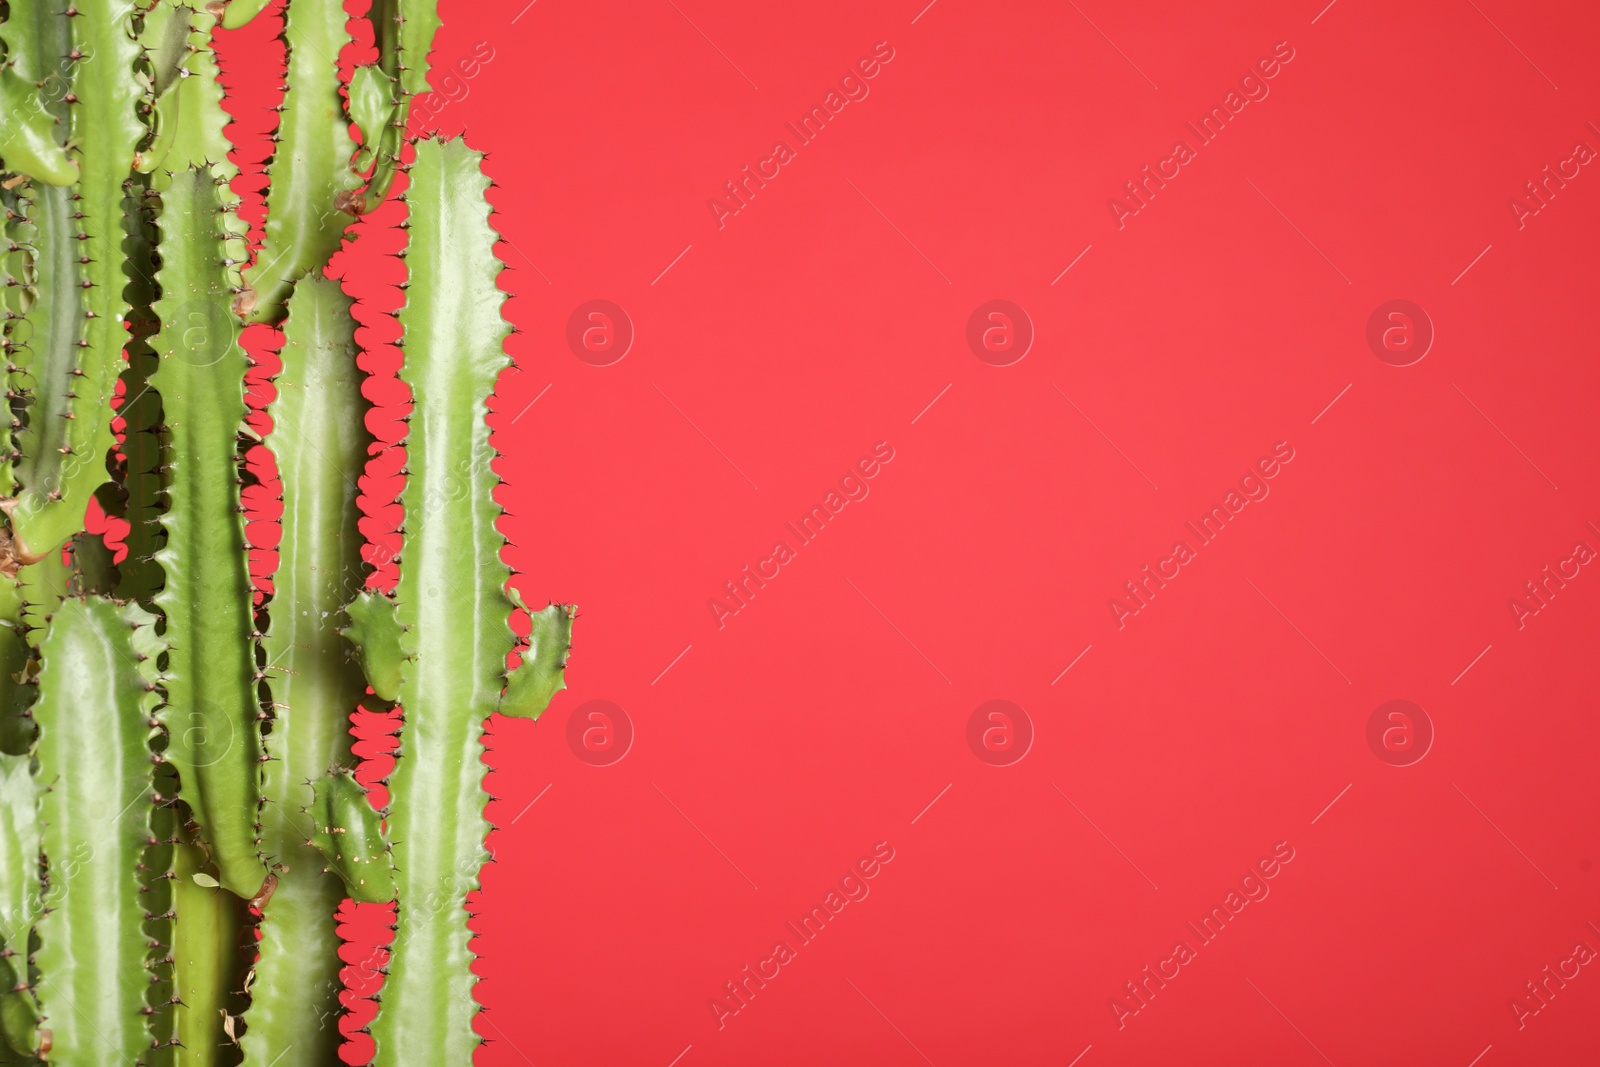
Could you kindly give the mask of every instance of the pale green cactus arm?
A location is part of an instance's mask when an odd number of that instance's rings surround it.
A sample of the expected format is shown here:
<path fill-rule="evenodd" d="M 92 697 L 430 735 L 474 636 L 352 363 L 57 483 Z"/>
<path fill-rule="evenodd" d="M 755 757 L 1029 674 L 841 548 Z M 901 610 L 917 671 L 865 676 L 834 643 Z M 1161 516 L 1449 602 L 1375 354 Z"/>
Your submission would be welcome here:
<path fill-rule="evenodd" d="M 239 326 L 229 308 L 234 293 L 227 265 L 239 232 L 231 195 L 215 165 L 168 175 L 159 222 L 162 240 L 161 297 L 154 308 L 162 330 L 153 340 L 161 364 L 150 380 L 162 397 L 167 439 L 165 546 L 155 555 L 166 581 L 154 600 L 165 616 L 170 652 L 164 680 L 169 700 L 159 714 L 169 734 L 165 757 L 178 771 L 181 796 L 191 809 L 220 872 L 221 884 L 243 898 L 254 896 L 266 876 L 256 843 L 261 745 L 252 595 L 239 489 L 238 436 L 245 411 L 243 388 L 246 357 L 238 342 Z"/>
<path fill-rule="evenodd" d="M 356 164 L 358 169 L 374 166 L 364 196 L 362 212 L 374 210 L 387 196 L 398 168 L 411 101 L 415 96 L 428 90 L 427 73 L 433 38 L 440 24 L 436 0 L 374 0 L 368 14 L 379 52 L 378 64 L 355 70 L 351 85 L 352 116 L 361 127 L 364 144 Z M 385 86 L 388 90 L 387 109 L 381 107 Z"/>
<path fill-rule="evenodd" d="M 239 297 L 239 311 L 252 322 L 275 322 L 282 318 L 284 305 L 296 279 L 325 264 L 339 246 L 343 232 L 362 204 L 356 193 L 362 179 L 350 168 L 355 147 L 344 112 L 337 61 L 341 50 L 350 40 L 344 8 L 340 3 L 303 0 L 286 8 L 283 36 L 289 62 L 273 159 L 268 167 L 267 217 L 263 242 L 251 267 L 244 272 L 246 291 Z"/>
<path fill-rule="evenodd" d="M 393 900 L 395 892 L 394 871 L 386 837 L 382 828 L 382 816 L 371 804 L 366 790 L 348 769 L 339 769 L 328 774 L 315 784 L 313 802 L 307 812 L 315 827 L 310 843 L 326 861 L 328 873 L 335 874 L 352 900 L 365 903 L 381 903 Z"/>
<path fill-rule="evenodd" d="M 356 645 L 365 676 L 374 693 L 380 700 L 391 703 L 398 699 L 403 668 L 407 655 L 404 645 L 404 633 L 395 601 L 381 592 L 365 590 L 345 609 L 351 624 L 341 632 Z"/>
<path fill-rule="evenodd" d="M 139 869 L 151 836 L 151 744 L 161 641 L 152 615 L 133 605 L 121 606 L 101 598 L 68 598 L 57 610 L 41 649 L 40 693 L 34 712 L 40 728 L 35 750 L 43 792 L 40 803 L 41 840 L 48 867 L 36 962 L 47 979 L 36 990 L 42 1014 L 41 1037 L 48 1031 L 50 1063 L 69 1067 L 97 1067 L 112 1062 L 139 1063 L 151 1053 L 152 1031 L 146 996 L 150 984 L 148 916 L 141 900 Z"/>
<path fill-rule="evenodd" d="M 48 358 L 55 381 L 70 380 L 65 407 L 30 414 L 29 431 L 38 434 L 38 447 L 25 446 L 18 468 L 19 492 L 9 503 L 15 556 L 29 563 L 64 543 L 80 526 L 90 496 L 107 478 L 104 458 L 112 445 L 110 402 L 123 365 L 125 303 L 122 253 L 124 181 L 131 173 L 135 148 L 147 131 L 136 113 L 145 91 L 134 72 L 140 49 L 132 37 L 135 9 L 132 0 L 75 0 L 70 18 L 71 50 L 78 55 L 71 73 L 71 154 L 79 170 L 66 210 L 47 219 L 42 192 L 35 218 L 42 250 L 49 230 L 49 256 L 60 255 L 63 247 L 76 262 L 79 306 L 74 311 L 65 296 L 46 298 L 41 281 L 40 305 L 61 321 L 51 323 L 52 345 L 77 345 L 76 357 L 34 352 L 34 361 Z"/>
<path fill-rule="evenodd" d="M 9 1045 L 18 1052 L 31 1052 L 36 1046 L 38 1007 L 28 980 L 29 939 L 41 908 L 40 860 L 41 850 L 38 805 L 39 785 L 31 770 L 31 755 L 0 755 L 0 984 L 0 1031 Z"/>
<path fill-rule="evenodd" d="M 501 537 L 486 406 L 498 375 L 509 363 L 502 346 L 510 330 L 499 314 L 504 297 L 495 284 L 499 270 L 480 155 L 459 142 L 420 141 L 410 173 L 407 304 L 398 312 L 404 335 L 403 379 L 415 399 L 406 442 L 407 477 L 401 500 L 407 515 L 396 598 L 407 654 L 398 691 L 404 719 L 396 768 L 390 780 L 389 830 L 396 870 L 398 926 L 377 1018 L 372 1025 L 378 1067 L 427 1063 L 468 1064 L 480 1039 L 474 1030 L 473 972 L 466 900 L 486 859 L 482 740 L 484 719 L 499 708 L 506 683 L 506 663 L 515 643 L 508 621 L 514 605 L 506 591 L 510 570 L 500 557 Z"/>
<path fill-rule="evenodd" d="M 260 922 L 261 939 L 244 1044 L 245 1064 L 338 1064 L 339 944 L 334 913 L 346 893 L 339 879 L 324 872 L 324 859 L 311 844 L 320 827 L 311 783 L 334 766 L 352 763 L 350 717 L 367 688 L 352 647 L 339 633 L 346 603 L 364 580 L 356 483 L 372 439 L 363 420 L 369 405 L 361 393 L 350 298 L 318 271 L 299 281 L 290 300 L 276 396 L 267 409 L 274 425 L 266 440 L 282 481 L 281 536 L 264 644 L 273 712 L 268 740 L 274 758 L 265 765 L 262 851 L 277 867 L 277 884 Z"/>
<path fill-rule="evenodd" d="M 13 3 L 10 15 L 0 27 L 0 41 L 6 52 L 0 74 L 0 167 L 58 186 L 71 184 L 79 174 L 64 150 L 64 131 L 56 131 L 57 117 L 50 108 L 50 80 L 55 64 L 65 60 L 66 53 L 55 51 L 51 27 L 25 5 Z M 52 5 L 42 3 L 37 7 L 49 10 Z"/>
<path fill-rule="evenodd" d="M 175 921 L 171 963 L 173 982 L 173 1036 L 180 1046 L 175 1050 L 177 1067 L 217 1067 L 238 1062 L 224 1022 L 235 1019 L 243 1007 L 246 967 L 241 948 L 245 918 L 243 901 L 218 886 L 205 850 L 197 843 L 193 827 L 184 828 L 173 852 L 172 907 Z"/>
<path fill-rule="evenodd" d="M 164 615 L 170 651 L 164 679 L 168 702 L 159 713 L 168 735 L 165 757 L 178 772 L 180 795 L 192 813 L 224 887 L 246 900 L 257 894 L 267 874 L 256 844 L 262 750 L 254 612 L 240 493 L 239 436 L 245 413 L 244 382 L 247 358 L 239 342 L 240 324 L 231 311 L 246 253 L 235 197 L 226 184 L 237 170 L 223 161 L 227 151 L 216 64 L 209 42 L 216 17 L 208 11 L 191 10 L 190 53 L 174 91 L 184 95 L 184 121 L 163 167 L 152 178 L 161 195 L 159 298 L 153 309 L 161 331 L 151 340 L 160 364 L 149 380 L 163 403 L 166 508 L 160 520 L 167 539 L 155 557 L 165 581 L 154 601 Z"/>

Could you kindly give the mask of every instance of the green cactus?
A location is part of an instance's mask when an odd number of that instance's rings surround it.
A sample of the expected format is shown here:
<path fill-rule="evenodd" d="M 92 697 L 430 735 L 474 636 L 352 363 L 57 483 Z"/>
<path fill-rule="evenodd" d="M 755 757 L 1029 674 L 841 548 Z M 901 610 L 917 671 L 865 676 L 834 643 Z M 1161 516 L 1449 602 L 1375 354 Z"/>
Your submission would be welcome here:
<path fill-rule="evenodd" d="M 487 414 L 497 377 L 509 364 L 482 157 L 457 141 L 406 142 L 409 101 L 423 90 L 437 14 L 432 0 L 374 0 L 369 13 L 379 57 L 341 88 L 337 60 L 349 37 L 341 5 L 287 0 L 283 33 L 288 59 L 262 242 L 252 258 L 238 210 L 212 32 L 249 23 L 265 0 L 15 0 L 0 7 L 0 203 L 5 210 L 0 276 L 6 407 L 0 414 L 0 970 L 0 1063 L 330 1067 L 340 1061 L 337 909 L 344 900 L 396 904 L 396 934 L 374 1034 L 378 1065 L 469 1062 L 477 1043 L 467 899 L 487 858 L 482 734 L 489 714 L 537 717 L 562 687 L 575 608 L 555 603 L 529 614 L 530 636 L 519 642 L 509 622 L 525 606 L 508 584 Z M 400 581 L 392 595 L 366 588 L 357 489 L 371 446 L 350 300 L 323 271 L 353 219 L 381 205 L 401 169 L 410 169 L 403 380 L 412 392 Z M 251 579 L 243 516 L 244 451 L 254 439 L 271 451 L 282 486 L 278 565 L 263 603 Z M 403 724 L 387 810 L 377 811 L 353 773 L 349 715 L 360 702 L 401 705 Z M 286 321 L 265 438 L 246 423 L 244 324 Z M 90 502 L 126 526 L 123 558 L 82 526 Z"/>
<path fill-rule="evenodd" d="M 48 1032 L 50 1063 L 88 1067 L 113 1062 L 146 1062 L 153 1042 L 147 1007 L 149 941 L 163 938 L 158 917 L 147 914 L 140 896 L 140 873 L 151 838 L 152 743 L 158 660 L 163 650 L 153 616 L 134 605 L 120 606 L 104 598 L 67 598 L 56 611 L 41 648 L 40 690 L 35 712 L 40 734 L 33 750 L 39 766 L 41 843 L 48 870 L 37 927 L 40 947 L 34 959 L 47 979 L 35 988 L 41 1012 L 40 1033 Z"/>
<path fill-rule="evenodd" d="M 114 439 L 107 414 L 123 364 L 126 277 L 120 245 L 124 234 L 124 183 L 131 173 L 136 147 L 147 132 L 137 112 L 145 91 L 134 69 L 142 54 L 134 36 L 135 8 L 131 0 L 73 0 L 70 19 L 63 10 L 44 10 L 41 21 L 54 17 L 70 26 L 70 96 L 70 155 L 78 171 L 70 192 L 52 193 L 41 187 L 34 214 L 38 249 L 39 299 L 26 318 L 33 330 L 24 341 L 32 350 L 31 376 L 39 394 L 30 403 L 27 432 L 20 440 L 16 495 L 8 500 L 13 555 L 22 563 L 35 562 L 63 544 L 80 526 L 90 497 L 107 478 L 105 459 Z M 59 39 L 44 47 L 44 56 L 59 55 Z"/>
<path fill-rule="evenodd" d="M 246 288 L 238 300 L 239 312 L 252 321 L 277 322 L 295 281 L 325 263 L 338 248 L 345 227 L 357 212 L 356 191 L 363 182 L 350 165 L 356 148 L 341 99 L 337 57 L 349 38 L 343 6 L 337 3 L 293 4 L 286 11 L 283 36 L 289 61 L 268 191 L 268 214 L 262 246 L 244 276 Z"/>
<path fill-rule="evenodd" d="M 502 348 L 510 329 L 499 313 L 505 296 L 495 285 L 499 270 L 480 156 L 461 141 L 420 141 L 410 170 L 406 305 L 399 311 L 405 353 L 401 375 L 415 401 L 407 440 L 407 477 L 401 500 L 407 516 L 395 601 L 404 651 L 398 695 L 404 717 L 398 761 L 390 780 L 389 830 L 395 861 L 399 921 L 377 1018 L 372 1025 L 379 1067 L 404 1063 L 467 1063 L 480 1039 L 473 1030 L 472 957 L 466 900 L 486 859 L 482 752 L 483 720 L 500 708 L 507 685 L 506 663 L 516 644 L 508 619 L 516 605 L 506 591 L 511 571 L 499 556 L 503 547 L 486 411 L 497 377 L 510 363 Z M 559 688 L 570 635 L 571 609 L 551 604 L 538 633 L 545 643 L 528 654 L 512 678 L 516 693 Z M 518 700 L 515 711 L 536 716 L 543 706 Z"/>
<path fill-rule="evenodd" d="M 338 943 L 334 913 L 346 893 L 338 877 L 324 873 L 324 860 L 311 843 L 324 823 L 314 809 L 313 781 L 333 767 L 352 763 L 349 717 L 367 688 L 351 646 L 339 635 L 345 605 L 364 580 L 356 480 L 372 440 L 365 423 L 350 304 L 336 283 L 314 274 L 300 280 L 291 299 L 275 399 L 268 408 L 274 424 L 268 439 L 283 484 L 279 557 L 263 643 L 273 712 L 267 742 L 273 758 L 265 767 L 262 850 L 277 867 L 275 890 L 263 910 L 260 947 L 244 1044 L 246 1064 L 272 1064 L 293 1048 L 301 1063 L 337 1063 Z"/>
<path fill-rule="evenodd" d="M 159 221 L 162 237 L 161 297 L 154 308 L 162 328 L 154 340 L 161 364 L 150 380 L 161 396 L 167 437 L 165 483 L 168 507 L 160 519 L 167 539 L 156 555 L 166 582 L 154 599 L 164 614 L 170 650 L 164 678 L 168 701 L 159 714 L 169 736 L 164 758 L 177 768 L 182 796 L 201 828 L 226 888 L 245 899 L 256 894 L 266 875 L 256 841 L 261 749 L 254 616 L 239 490 L 238 438 L 245 411 L 243 388 L 246 357 L 238 342 L 239 326 L 229 309 L 235 287 L 229 284 L 230 245 L 241 244 L 224 179 L 215 165 L 169 174 Z"/>

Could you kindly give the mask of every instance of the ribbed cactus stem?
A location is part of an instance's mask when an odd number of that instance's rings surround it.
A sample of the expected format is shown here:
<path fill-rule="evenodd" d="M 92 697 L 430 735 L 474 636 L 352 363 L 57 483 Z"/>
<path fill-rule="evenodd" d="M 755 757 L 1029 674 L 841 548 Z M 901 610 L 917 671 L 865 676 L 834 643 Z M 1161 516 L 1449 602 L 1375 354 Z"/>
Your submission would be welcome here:
<path fill-rule="evenodd" d="M 203 848 L 198 843 L 192 827 L 184 828 L 173 854 L 172 905 L 175 918 L 171 953 L 175 995 L 174 1012 L 175 1063 L 180 1067 L 221 1067 L 239 1061 L 228 1031 L 237 1029 L 236 1020 L 245 1003 L 243 992 L 247 969 L 242 946 L 245 930 L 244 902 L 217 886 Z"/>
<path fill-rule="evenodd" d="M 310 843 L 318 828 L 312 784 L 332 767 L 352 763 L 350 716 L 367 688 L 353 649 L 341 634 L 345 606 L 364 581 L 356 481 L 372 439 L 363 420 L 369 405 L 360 391 L 364 376 L 357 367 L 351 301 L 319 271 L 300 280 L 290 300 L 276 396 L 267 409 L 274 425 L 267 439 L 282 481 L 281 536 L 264 643 L 272 710 L 268 744 L 273 755 L 263 781 L 262 852 L 279 868 L 277 887 L 262 914 L 260 947 L 244 1044 L 246 1064 L 336 1065 L 338 1061 L 339 956 L 334 912 L 345 893 L 338 875 L 324 872 L 326 861 Z"/>
<path fill-rule="evenodd" d="M 165 757 L 178 771 L 181 796 L 193 813 L 226 888 L 247 900 L 257 893 L 266 875 L 256 842 L 261 747 L 252 596 L 239 483 L 238 437 L 245 411 L 243 383 L 247 359 L 238 342 L 239 326 L 229 308 L 233 295 L 226 259 L 238 261 L 239 227 L 224 179 L 214 165 L 167 175 L 159 221 L 162 242 L 161 297 L 155 308 L 162 330 L 153 340 L 161 364 L 151 379 L 162 398 L 167 436 L 165 546 L 156 554 L 166 582 L 154 601 L 165 615 L 170 652 L 164 678 L 168 701 L 159 714 L 169 734 Z"/>
<path fill-rule="evenodd" d="M 41 839 L 48 870 L 36 963 L 47 978 L 36 990 L 42 1012 L 41 1037 L 50 1043 L 49 1062 L 67 1067 L 99 1067 L 110 1062 L 143 1063 L 151 1053 L 152 1031 L 146 1000 L 151 919 L 141 898 L 139 869 L 151 838 L 152 742 L 158 659 L 163 649 L 153 616 L 134 605 L 120 606 L 104 598 L 69 598 L 57 609 L 41 649 L 40 693 L 34 712 L 40 728 L 35 750 L 41 786 Z"/>
<path fill-rule="evenodd" d="M 64 400 L 62 409 L 46 409 L 57 426 L 42 431 L 46 410 L 30 416 L 30 429 L 46 436 L 52 444 L 46 449 L 26 449 L 19 470 L 19 492 L 9 504 L 14 555 L 28 563 L 61 546 L 81 525 L 90 497 L 107 478 L 106 455 L 113 442 L 108 412 L 123 362 L 125 304 L 122 251 L 124 207 L 123 183 L 131 171 L 136 146 L 147 132 L 136 111 L 145 92 L 133 74 L 141 51 L 132 36 L 135 8 L 132 0 L 75 0 L 70 19 L 72 65 L 71 154 L 79 172 L 69 200 L 49 210 L 41 203 L 36 224 L 51 231 L 40 233 L 41 255 L 71 258 L 76 264 L 79 306 L 73 309 L 65 296 L 49 300 L 51 345 L 76 346 L 77 352 L 34 352 L 34 360 L 49 363 L 49 395 Z"/>
<path fill-rule="evenodd" d="M 499 314 L 503 302 L 481 157 L 460 141 L 420 141 L 410 173 L 407 303 L 398 314 L 405 336 L 401 376 L 414 398 L 407 439 L 407 477 L 401 500 L 407 517 L 395 598 L 404 654 L 398 691 L 404 719 L 396 768 L 390 780 L 389 828 L 396 872 L 398 926 L 373 1034 L 378 1066 L 469 1063 L 475 1046 L 472 952 L 466 900 L 486 859 L 482 749 L 483 721 L 502 706 L 508 656 L 516 643 L 508 620 L 515 604 L 505 589 L 511 573 L 499 554 L 504 545 L 486 414 L 498 374 L 510 363 L 502 347 L 510 329 Z M 555 673 L 542 687 L 547 697 L 558 687 L 572 611 L 552 605 L 539 615 L 549 626 L 545 646 L 525 658 L 524 668 Z"/>
<path fill-rule="evenodd" d="M 283 34 L 288 64 L 274 156 L 268 167 L 267 218 L 263 242 L 251 267 L 245 271 L 246 290 L 239 297 L 240 312 L 255 322 L 275 322 L 282 318 L 284 306 L 295 281 L 313 269 L 320 269 L 338 248 L 344 230 L 360 204 L 353 195 L 362 181 L 349 165 L 356 149 L 344 111 L 337 59 L 350 37 L 342 4 L 301 2 L 287 6 Z"/>

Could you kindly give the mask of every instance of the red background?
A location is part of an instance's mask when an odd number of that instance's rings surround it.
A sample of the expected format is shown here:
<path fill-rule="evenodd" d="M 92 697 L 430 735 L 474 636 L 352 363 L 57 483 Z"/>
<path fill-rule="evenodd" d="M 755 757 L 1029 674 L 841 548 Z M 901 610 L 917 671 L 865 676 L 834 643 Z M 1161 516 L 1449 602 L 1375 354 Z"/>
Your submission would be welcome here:
<path fill-rule="evenodd" d="M 1581 540 L 1598 549 L 1593 271 L 1600 179 L 1588 166 L 1521 228 L 1507 202 L 1581 140 L 1600 149 L 1595 12 L 1576 4 L 1475 1 L 1109 4 L 596 2 L 444 0 L 433 74 L 458 73 L 432 124 L 489 153 L 516 365 L 495 399 L 511 559 L 526 597 L 581 604 L 569 686 L 541 721 L 492 724 L 493 864 L 479 902 L 482 1064 L 1438 1064 L 1588 1064 L 1600 1032 L 1600 975 L 1585 967 L 1520 1027 L 1509 1002 L 1582 941 L 1600 950 L 1594 650 L 1600 582 L 1586 567 L 1520 630 L 1507 602 Z M 1282 440 L 1296 458 L 1123 629 L 1106 604 Z M 883 40 L 895 55 L 817 139 L 720 229 L 707 203 Z M 1217 139 L 1120 230 L 1107 204 L 1283 40 L 1295 55 Z M 1280 841 L 1295 851 L 1270 888 L 1121 1028 L 1109 1004 Z M 882 440 L 895 457 L 799 556 L 720 629 L 708 604 Z M 368 322 L 369 366 L 392 369 L 392 203 L 337 263 Z M 246 169 L 263 156 L 269 94 L 251 85 L 272 17 L 224 42 Z M 991 298 L 1025 308 L 1037 337 L 1020 363 L 992 367 L 966 346 L 967 317 Z M 1420 363 L 1395 368 L 1367 347 L 1368 315 L 1397 297 L 1425 308 L 1437 337 Z M 1420 763 L 1391 767 L 1367 746 L 1368 717 L 1392 698 L 1421 705 L 1437 736 Z M 967 719 L 992 698 L 1021 705 L 1037 736 L 1021 762 L 996 768 L 968 749 Z M 597 368 L 568 349 L 567 317 L 593 298 L 623 307 L 637 335 L 623 360 Z M 594 767 L 568 745 L 569 718 L 595 698 L 621 706 L 636 736 L 620 762 Z M 810 946 L 786 930 L 882 840 L 896 857 Z M 709 1002 L 783 937 L 799 955 L 721 1027 Z M 469 79 L 457 68 L 483 41 L 494 53 Z M 373 536 L 394 523 L 376 479 Z M 349 958 L 371 962 L 369 911 Z"/>

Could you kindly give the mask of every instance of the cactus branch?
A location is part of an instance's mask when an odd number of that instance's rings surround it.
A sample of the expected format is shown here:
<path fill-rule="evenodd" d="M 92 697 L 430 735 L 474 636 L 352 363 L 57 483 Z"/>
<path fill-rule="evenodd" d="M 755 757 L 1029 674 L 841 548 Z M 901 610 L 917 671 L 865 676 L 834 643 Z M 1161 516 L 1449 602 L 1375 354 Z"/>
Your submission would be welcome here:
<path fill-rule="evenodd" d="M 362 397 L 350 303 L 337 284 L 317 272 L 300 280 L 290 300 L 275 401 L 268 407 L 274 426 L 267 440 L 283 484 L 282 532 L 264 646 L 273 713 L 268 740 L 274 757 L 265 769 L 262 850 L 278 867 L 278 886 L 263 909 L 260 947 L 244 1044 L 246 1064 L 268 1065 L 287 1055 L 297 1064 L 337 1064 L 338 942 L 334 913 L 345 892 L 338 878 L 325 874 L 323 857 L 310 845 L 319 825 L 311 783 L 331 766 L 352 762 L 350 716 L 366 689 L 348 643 L 339 635 L 344 605 L 363 580 L 356 479 L 371 440 L 363 419 L 369 403 Z"/>
<path fill-rule="evenodd" d="M 120 606 L 104 598 L 68 598 L 57 610 L 41 649 L 40 691 L 35 713 L 40 729 L 35 751 L 44 792 L 41 799 L 42 845 L 49 872 L 39 924 L 38 966 L 49 979 L 37 988 L 44 1030 L 50 1031 L 50 1062 L 68 1067 L 98 1067 L 109 1062 L 142 1062 L 153 1042 L 146 1012 L 148 935 L 137 873 L 151 836 L 152 712 L 157 701 L 157 660 L 163 649 L 152 615 L 134 605 Z"/>
<path fill-rule="evenodd" d="M 238 433 L 245 411 L 243 388 L 246 357 L 238 342 L 239 325 L 228 309 L 233 295 L 226 260 L 238 261 L 240 225 L 232 213 L 233 202 L 217 166 L 168 173 L 158 222 L 162 238 L 161 297 L 154 308 L 162 328 L 154 340 L 161 366 L 150 378 L 162 397 L 169 457 L 163 479 L 169 504 L 161 519 L 167 543 L 156 555 L 166 580 L 155 601 L 165 616 L 170 652 L 164 680 L 169 700 L 159 713 L 169 735 L 165 757 L 178 771 L 181 791 L 219 868 L 221 884 L 242 898 L 253 897 L 267 875 L 255 844 L 261 746 L 252 596 L 239 488 Z"/>
<path fill-rule="evenodd" d="M 80 526 L 89 499 L 106 478 L 105 457 L 113 442 L 110 421 L 110 402 L 121 371 L 125 313 L 123 259 L 120 246 L 124 233 L 124 182 L 131 171 L 135 149 L 147 131 L 136 113 L 145 91 L 133 74 L 141 51 L 132 34 L 136 7 L 131 0 L 75 0 L 70 20 L 72 67 L 71 152 L 79 173 L 69 205 L 50 225 L 70 230 L 60 242 L 77 262 L 81 309 L 70 336 L 52 331 L 53 344 L 76 344 L 76 373 L 60 421 L 61 444 L 48 451 L 28 454 L 19 470 L 20 492 L 9 504 L 14 555 L 23 562 L 33 562 L 63 544 Z M 34 353 L 35 360 L 49 358 L 53 367 L 67 364 L 67 355 Z M 51 302 L 52 314 L 71 315 L 64 300 Z M 46 419 L 45 411 L 30 413 L 30 427 Z M 49 255 L 60 255 L 54 237 Z"/>
<path fill-rule="evenodd" d="M 342 4 L 302 2 L 288 5 L 282 34 L 289 59 L 274 158 L 269 166 L 268 211 L 264 239 L 253 265 L 245 271 L 246 291 L 239 297 L 239 311 L 253 322 L 276 322 L 281 318 L 293 281 L 324 264 L 337 248 L 359 200 L 352 195 L 362 182 L 349 165 L 356 148 L 341 99 L 337 56 L 350 39 Z"/>
<path fill-rule="evenodd" d="M 515 604 L 505 590 L 510 571 L 503 561 L 487 413 L 497 376 L 510 364 L 502 346 L 510 330 L 499 313 L 503 302 L 481 157 L 460 141 L 420 141 L 405 198 L 409 211 L 409 290 L 399 317 L 406 339 L 401 375 L 415 401 L 406 438 L 408 476 L 401 499 L 408 520 L 395 600 L 405 653 L 398 694 L 404 717 L 398 761 L 389 783 L 399 922 L 379 1014 L 372 1026 L 378 1067 L 415 1063 L 468 1063 L 477 1044 L 467 898 L 486 859 L 482 740 L 484 719 L 500 707 L 506 684 L 506 662 L 516 643 L 508 621 Z M 554 607 L 540 617 L 529 662 L 548 675 L 564 660 L 571 608 Z M 535 715 L 539 689 L 554 693 L 559 681 L 528 676 L 517 684 L 516 711 Z"/>

